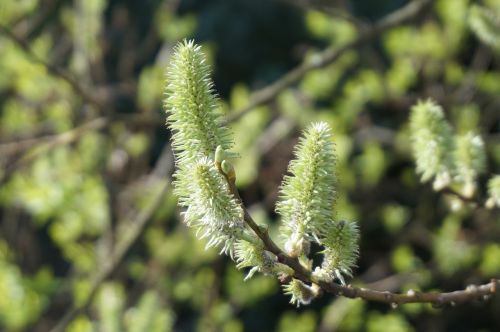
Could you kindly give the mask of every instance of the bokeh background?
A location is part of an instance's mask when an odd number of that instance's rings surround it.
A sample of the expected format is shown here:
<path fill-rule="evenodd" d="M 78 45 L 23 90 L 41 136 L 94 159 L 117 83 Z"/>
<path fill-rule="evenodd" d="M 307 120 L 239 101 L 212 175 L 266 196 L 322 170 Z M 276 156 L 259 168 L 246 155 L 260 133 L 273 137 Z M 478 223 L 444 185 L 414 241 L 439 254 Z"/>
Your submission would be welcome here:
<path fill-rule="evenodd" d="M 362 233 L 360 257 L 352 283 L 382 290 L 432 289 L 455 290 L 500 276 L 500 212 L 467 206 L 419 181 L 412 158 L 408 130 L 409 109 L 419 99 L 432 98 L 444 107 L 447 117 L 458 133 L 473 130 L 482 134 L 487 146 L 488 172 L 480 178 L 478 200 L 486 196 L 485 180 L 500 169 L 500 0 L 434 0 L 407 20 L 350 46 L 344 47 L 373 30 L 374 23 L 407 5 L 409 1 L 245 0 L 1 0 L 0 5 L 0 331 L 48 331 L 67 317 L 66 331 L 228 331 L 492 331 L 500 329 L 500 297 L 450 308 L 437 309 L 421 303 L 397 307 L 325 295 L 308 306 L 297 308 L 289 304 L 276 279 L 260 275 L 244 282 L 245 271 L 238 271 L 231 260 L 207 249 L 183 223 L 170 183 L 174 165 L 162 105 L 165 70 L 174 46 L 186 37 L 201 44 L 214 70 L 213 77 L 222 108 L 235 135 L 235 149 L 242 157 L 235 162 L 238 186 L 247 207 L 258 222 L 269 224 L 274 237 L 278 220 L 274 210 L 278 189 L 300 131 L 311 122 L 322 120 L 333 126 L 339 180 L 336 218 L 357 221 Z M 336 61 L 308 72 L 247 113 L 239 113 L 256 97 L 256 92 L 277 81 L 302 62 L 314 61 L 323 50 L 345 48 Z"/>

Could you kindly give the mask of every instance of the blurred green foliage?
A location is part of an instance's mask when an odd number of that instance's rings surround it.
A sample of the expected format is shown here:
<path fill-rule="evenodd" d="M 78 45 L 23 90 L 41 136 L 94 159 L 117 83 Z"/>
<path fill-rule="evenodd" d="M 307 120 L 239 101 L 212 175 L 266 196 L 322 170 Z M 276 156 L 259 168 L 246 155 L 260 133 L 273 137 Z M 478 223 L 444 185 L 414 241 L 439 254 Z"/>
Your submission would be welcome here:
<path fill-rule="evenodd" d="M 184 38 L 195 38 L 209 56 L 222 109 L 228 114 L 252 101 L 252 92 L 279 78 L 302 60 L 313 62 L 317 52 L 327 47 L 340 47 L 355 39 L 363 28 L 357 21 L 375 19 L 400 7 L 404 1 L 354 2 L 335 1 L 331 8 L 316 0 L 305 6 L 294 6 L 301 1 L 207 1 L 3 0 L 0 9 L 0 331 L 48 331 L 72 304 L 85 302 L 95 274 L 110 263 L 111 253 L 129 238 L 139 216 L 159 196 L 172 173 L 172 159 L 162 107 L 165 67 L 175 44 Z M 486 174 L 479 176 L 478 199 L 488 198 L 487 179 L 500 172 L 500 38 L 500 0 L 436 0 L 423 14 L 344 53 L 336 62 L 307 73 L 299 82 L 283 90 L 271 103 L 261 105 L 231 124 L 240 158 L 234 161 L 240 192 L 256 221 L 270 224 L 270 233 L 278 240 L 274 207 L 279 186 L 300 130 L 312 121 L 327 121 L 333 129 L 339 180 L 336 219 L 357 220 L 362 234 L 360 258 L 352 283 L 391 290 L 424 289 L 452 290 L 500 276 L 500 217 L 497 211 L 453 204 L 453 199 L 419 183 L 411 153 L 408 124 L 409 108 L 419 99 L 432 98 L 442 105 L 447 119 L 459 135 L 472 131 L 481 135 L 486 143 Z M 69 325 L 67 331 L 339 331 L 499 330 L 499 296 L 479 306 L 471 304 L 439 311 L 422 304 L 395 308 L 325 295 L 310 306 L 298 309 L 288 304 L 276 280 L 260 275 L 243 283 L 245 272 L 236 270 L 234 263 L 205 247 L 181 222 L 182 217 L 169 187 L 140 237 L 100 288 L 90 306 Z M 87 99 L 53 68 L 63 71 L 93 97 L 95 103 Z M 81 127 L 100 117 L 107 118 L 105 126 Z"/>

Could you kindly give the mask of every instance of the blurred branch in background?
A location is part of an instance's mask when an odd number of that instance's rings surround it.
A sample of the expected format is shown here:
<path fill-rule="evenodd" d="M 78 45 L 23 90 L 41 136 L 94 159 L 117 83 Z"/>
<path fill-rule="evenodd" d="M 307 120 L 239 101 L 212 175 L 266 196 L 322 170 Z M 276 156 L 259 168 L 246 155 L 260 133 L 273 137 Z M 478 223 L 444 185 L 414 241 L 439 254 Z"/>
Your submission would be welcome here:
<path fill-rule="evenodd" d="M 10 156 L 13 161 L 5 160 L 4 171 L 0 175 L 0 185 L 6 182 L 13 173 L 20 170 L 29 165 L 40 156 L 59 146 L 73 143 L 87 133 L 93 131 L 98 131 L 110 125 L 112 122 L 109 117 L 98 117 L 68 131 L 60 134 L 42 136 L 9 142 L 0 142 L 0 153 L 3 158 Z M 117 121 L 125 122 L 129 124 L 144 125 L 148 127 L 155 126 L 160 126 L 161 120 L 160 116 L 138 116 L 132 115 L 130 116 L 116 115 L 113 120 Z M 14 157 L 19 154 L 22 156 Z"/>
<path fill-rule="evenodd" d="M 382 19 L 372 27 L 363 29 L 357 39 L 339 48 L 329 48 L 313 56 L 298 67 L 292 70 L 272 84 L 251 94 L 249 104 L 242 108 L 230 111 L 226 119 L 228 123 L 237 121 L 248 112 L 263 104 L 268 103 L 286 88 L 300 80 L 308 71 L 324 67 L 336 61 L 346 52 L 363 44 L 370 41 L 388 29 L 411 19 L 420 13 L 430 2 L 429 0 L 417 0 Z M 47 68 L 49 72 L 67 82 L 78 96 L 87 102 L 97 107 L 104 114 L 104 103 L 100 99 L 106 100 L 110 98 L 96 98 L 95 94 L 85 88 L 66 71 L 45 61 L 32 52 L 28 43 L 18 37 L 6 27 L 0 24 L 0 32 L 15 42 L 18 46 L 22 48 L 31 59 Z M 60 135 L 56 138 L 50 137 L 44 137 L 26 141 L 22 143 L 22 149 L 49 140 L 54 141 L 45 147 L 55 146 L 73 141 L 70 137 L 77 138 L 82 130 L 93 129 L 99 129 L 109 123 L 109 119 L 102 118 L 93 120 L 70 132 Z M 17 150 L 21 148 L 19 144 L 9 144 L 9 146 L 0 146 L 0 149 L 7 149 L 7 155 L 13 149 Z M 2 177 L 2 183 L 11 170 L 15 170 L 21 161 L 16 161 Z M 23 166 L 35 157 L 22 157 Z M 102 92 L 98 94 L 102 97 L 107 97 Z M 151 121 L 156 122 L 157 120 L 154 116 Z M 99 123 L 96 128 L 95 123 Z"/>
<path fill-rule="evenodd" d="M 342 0 L 338 1 L 310 0 L 278 0 L 302 9 L 303 10 L 317 10 L 325 13 L 332 17 L 338 18 L 344 20 L 351 22 L 361 29 L 368 28 L 368 23 L 365 21 L 354 16 L 349 13 L 349 5 L 348 1 Z"/>
<path fill-rule="evenodd" d="M 120 238 L 116 246 L 111 253 L 106 254 L 107 257 L 104 263 L 91 279 L 92 281 L 87 294 L 84 300 L 77 304 L 75 302 L 51 330 L 51 332 L 61 332 L 65 331 L 68 325 L 81 313 L 87 309 L 94 299 L 100 287 L 122 263 L 127 254 L 130 250 L 137 242 L 143 234 L 148 225 L 152 217 L 158 210 L 160 206 L 164 201 L 170 186 L 167 176 L 171 171 L 173 167 L 173 157 L 170 147 L 167 145 L 160 156 L 156 166 L 147 179 L 144 180 L 145 184 L 163 182 L 162 188 L 156 196 L 150 198 L 150 201 L 147 207 L 140 211 L 133 211 L 129 217 L 122 221 L 128 228 L 124 235 Z"/>
<path fill-rule="evenodd" d="M 1 24 L 0 25 L 0 33 L 16 43 L 26 54 L 33 62 L 43 65 L 50 73 L 60 78 L 69 84 L 69 86 L 73 89 L 75 93 L 88 103 L 98 108 L 102 110 L 103 104 L 94 97 L 90 91 L 85 88 L 69 73 L 60 67 L 51 64 L 47 62 L 32 52 L 29 43 L 19 37 L 7 27 Z"/>
<path fill-rule="evenodd" d="M 14 154 L 36 147 L 35 149 L 27 153 L 22 154 L 22 156 L 7 166 L 2 174 L 0 174 L 0 186 L 6 182 L 13 173 L 25 167 L 35 160 L 39 156 L 47 153 L 51 150 L 61 145 L 69 144 L 80 138 L 84 134 L 90 131 L 95 131 L 103 128 L 109 123 L 108 119 L 101 117 L 90 121 L 82 125 L 62 134 L 45 136 L 26 140 L 18 142 L 0 144 L 0 151 L 3 156 Z"/>
<path fill-rule="evenodd" d="M 268 86 L 252 93 L 249 104 L 230 113 L 227 118 L 227 122 L 235 121 L 258 106 L 269 102 L 285 89 L 298 81 L 308 72 L 315 69 L 322 68 L 334 62 L 338 59 L 345 53 L 366 43 L 371 41 L 380 34 L 389 29 L 412 19 L 424 10 L 426 6 L 430 4 L 433 0 L 414 0 L 404 7 L 388 15 L 371 27 L 364 29 L 354 41 L 340 47 L 328 48 L 321 52 L 312 56 L 297 67 L 290 71 L 280 79 Z"/>

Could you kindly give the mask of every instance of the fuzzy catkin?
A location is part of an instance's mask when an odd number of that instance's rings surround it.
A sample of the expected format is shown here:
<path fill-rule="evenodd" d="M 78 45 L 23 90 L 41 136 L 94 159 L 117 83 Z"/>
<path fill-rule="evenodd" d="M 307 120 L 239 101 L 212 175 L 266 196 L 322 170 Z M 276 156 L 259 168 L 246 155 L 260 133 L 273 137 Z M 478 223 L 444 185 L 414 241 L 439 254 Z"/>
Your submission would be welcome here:
<path fill-rule="evenodd" d="M 472 197 L 476 188 L 476 182 L 478 175 L 484 172 L 486 168 L 486 155 L 484 147 L 484 143 L 481 137 L 471 132 L 462 135 L 458 135 L 455 140 L 455 144 L 456 146 L 454 156 L 456 174 L 455 177 L 458 183 L 462 185 L 461 193 L 467 197 Z"/>
<path fill-rule="evenodd" d="M 412 107 L 410 119 L 410 127 L 413 152 L 416 162 L 416 167 L 417 173 L 421 174 L 422 183 L 434 178 L 433 186 L 437 190 L 444 188 L 451 182 L 453 171 L 453 162 L 452 153 L 454 146 L 450 127 L 445 118 L 441 107 L 431 100 L 419 101 L 416 105 Z"/>
<path fill-rule="evenodd" d="M 330 128 L 326 123 L 321 122 L 311 125 L 300 140 L 295 150 L 295 159 L 291 161 L 288 170 L 291 175 L 285 177 L 281 188 L 280 199 L 277 205 L 277 212 L 282 218 L 282 234 L 286 240 L 285 249 L 288 254 L 297 257 L 308 252 L 309 242 L 314 239 L 318 239 L 320 234 L 333 215 L 333 207 L 335 199 L 335 185 L 336 181 L 335 170 L 335 157 Z"/>
<path fill-rule="evenodd" d="M 233 247 L 236 240 L 245 236 L 245 224 L 243 220 L 243 211 L 239 204 L 229 192 L 226 180 L 219 172 L 210 159 L 205 158 L 198 161 L 189 171 L 186 177 L 181 177 L 179 181 L 183 182 L 180 187 L 185 188 L 189 191 L 188 195 L 181 193 L 177 190 L 174 192 L 180 197 L 179 204 L 187 207 L 185 214 L 185 222 L 190 226 L 197 228 L 202 238 L 208 238 L 207 247 L 215 246 L 218 247 L 222 246 L 222 252 L 229 253 L 232 257 Z"/>
<path fill-rule="evenodd" d="M 172 131 L 172 147 L 176 156 L 177 166 L 182 168 L 202 157 L 212 157 L 219 145 L 226 151 L 232 149 L 233 143 L 230 132 L 227 128 L 223 126 L 217 108 L 217 102 L 210 77 L 210 69 L 199 46 L 195 45 L 193 41 L 184 41 L 175 48 L 167 74 L 167 80 L 165 106 L 167 114 L 167 125 Z"/>
<path fill-rule="evenodd" d="M 485 205 L 489 208 L 493 208 L 495 207 L 500 208 L 500 175 L 494 175 L 488 182 L 488 199 Z"/>
<path fill-rule="evenodd" d="M 335 157 L 330 127 L 325 123 L 317 123 L 312 125 L 306 130 L 295 151 L 295 159 L 290 163 L 289 170 L 290 176 L 286 176 L 283 182 L 280 200 L 277 205 L 277 211 L 282 217 L 282 233 L 286 239 L 285 249 L 289 255 L 306 259 L 309 252 L 310 242 L 314 241 L 323 247 L 323 262 L 321 267 L 317 267 L 313 274 L 320 279 L 331 281 L 338 278 L 344 284 L 343 274 L 350 277 L 358 255 L 358 248 L 359 232 L 356 224 L 344 221 L 338 222 L 333 221 L 334 216 L 335 188 L 337 180 L 335 174 Z"/>
<path fill-rule="evenodd" d="M 232 255 L 235 242 L 242 238 L 255 242 L 255 236 L 251 236 L 245 227 L 242 207 L 230 192 L 226 179 L 219 171 L 214 160 L 215 150 L 226 151 L 232 147 L 232 141 L 229 130 L 221 125 L 220 116 L 217 110 L 217 105 L 209 75 L 210 71 L 200 47 L 189 41 L 184 41 L 175 48 L 167 74 L 168 80 L 165 103 L 167 115 L 167 124 L 172 132 L 172 144 L 177 168 L 174 177 L 174 192 L 179 198 L 179 205 L 187 208 L 184 214 L 186 224 L 196 228 L 200 237 L 208 239 L 207 247 L 213 246 L 222 248 L 222 252 Z M 224 155 L 231 154 L 225 151 Z"/>
<path fill-rule="evenodd" d="M 276 255 L 266 250 L 262 240 L 246 225 L 244 208 L 231 190 L 236 174 L 233 166 L 228 159 L 235 155 L 229 151 L 233 144 L 228 130 L 221 125 L 220 116 L 216 110 L 216 101 L 209 76 L 209 69 L 199 47 L 192 42 L 185 41 L 176 47 L 168 73 L 169 84 L 166 89 L 167 126 L 172 130 L 172 144 L 177 168 L 174 177 L 174 192 L 179 198 L 179 205 L 185 207 L 184 217 L 186 223 L 197 229 L 198 236 L 208 239 L 207 247 L 216 246 L 236 260 L 238 268 L 250 268 L 245 280 L 257 272 L 288 278 L 295 272 L 288 266 L 281 263 Z M 324 263 L 314 271 L 313 276 L 325 280 L 339 279 L 344 283 L 342 274 L 350 275 L 358 253 L 357 242 L 359 235 L 355 223 L 333 222 L 336 178 L 334 149 L 329 126 L 325 123 L 315 123 L 308 128 L 296 147 L 295 158 L 288 167 L 291 175 L 285 176 L 281 189 L 281 196 L 276 210 L 282 217 L 281 233 L 286 240 L 285 249 L 290 256 L 298 257 L 308 270 L 313 263 L 307 258 L 312 240 L 324 247 Z M 315 284 L 310 286 L 294 278 L 283 290 L 292 295 L 291 303 L 307 305 L 318 293 Z"/>
<path fill-rule="evenodd" d="M 336 279 L 340 280 L 342 284 L 346 284 L 342 275 L 352 276 L 352 268 L 355 266 L 359 251 L 359 230 L 357 225 L 353 222 L 343 221 L 335 222 L 331 221 L 325 229 L 321 238 L 321 243 L 324 247 L 323 256 L 323 260 L 321 268 L 316 268 L 313 274 L 322 279 L 330 281 Z"/>

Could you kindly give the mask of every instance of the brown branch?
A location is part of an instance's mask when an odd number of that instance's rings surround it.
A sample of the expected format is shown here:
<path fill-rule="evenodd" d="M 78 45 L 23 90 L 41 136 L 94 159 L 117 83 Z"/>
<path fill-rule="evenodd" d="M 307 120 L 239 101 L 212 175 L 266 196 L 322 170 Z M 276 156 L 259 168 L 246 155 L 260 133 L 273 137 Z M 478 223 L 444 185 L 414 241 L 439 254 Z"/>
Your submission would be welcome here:
<path fill-rule="evenodd" d="M 387 30 L 403 23 L 413 18 L 417 15 L 422 12 L 427 5 L 433 2 L 433 0 L 415 0 L 404 7 L 386 16 L 372 27 L 368 29 L 363 30 L 356 39 L 340 47 L 330 47 L 317 54 L 290 71 L 277 81 L 253 93 L 248 104 L 241 108 L 233 111 L 229 113 L 226 119 L 227 122 L 235 121 L 258 106 L 269 102 L 275 98 L 281 91 L 303 78 L 305 74 L 312 70 L 322 68 L 334 62 L 348 51 L 374 39 L 376 37 Z"/>
<path fill-rule="evenodd" d="M 467 204 L 471 204 L 475 208 L 479 207 L 484 206 L 484 204 L 479 198 L 475 197 L 470 197 L 466 196 L 459 192 L 449 187 L 442 188 L 444 189 L 439 190 L 439 192 L 453 196 L 465 203 Z"/>
<path fill-rule="evenodd" d="M 489 283 L 480 286 L 470 285 L 466 289 L 447 293 L 433 292 L 422 293 L 411 290 L 405 293 L 395 293 L 387 291 L 380 291 L 371 289 L 354 287 L 350 285 L 344 286 L 335 283 L 312 279 L 311 274 L 297 259 L 289 256 L 280 249 L 269 236 L 267 229 L 256 224 L 242 203 L 244 214 L 244 220 L 263 242 L 266 249 L 276 255 L 281 263 L 286 264 L 295 271 L 293 277 L 311 284 L 315 283 L 319 285 L 323 291 L 339 296 L 350 298 L 360 298 L 366 300 L 386 303 L 392 306 L 409 303 L 430 303 L 437 307 L 448 305 L 454 306 L 454 305 L 476 300 L 486 300 L 492 295 L 496 293 L 496 288 L 500 281 L 494 279 Z M 229 181 L 230 191 L 241 201 L 240 196 L 235 186 L 233 181 Z"/>
<path fill-rule="evenodd" d="M 387 291 L 380 291 L 371 289 L 354 287 L 350 285 L 344 286 L 338 284 L 334 282 L 327 282 L 313 278 L 310 271 L 300 263 L 298 259 L 288 255 L 279 248 L 269 235 L 266 227 L 260 226 L 255 222 L 248 212 L 243 203 L 235 184 L 234 178 L 229 179 L 223 171 L 219 168 L 220 173 L 225 176 L 231 193 L 239 200 L 244 213 L 244 220 L 246 223 L 262 241 L 266 250 L 277 256 L 279 262 L 284 264 L 293 269 L 294 273 L 293 277 L 310 284 L 318 284 L 323 291 L 339 296 L 350 298 L 360 298 L 366 300 L 386 303 L 392 306 L 409 303 L 430 303 L 437 307 L 448 305 L 454 306 L 454 305 L 476 300 L 484 300 L 496 293 L 496 288 L 500 281 L 494 279 L 489 283 L 480 286 L 470 285 L 466 289 L 446 293 L 434 292 L 429 292 L 423 293 L 411 290 L 405 293 L 395 293 Z"/>
<path fill-rule="evenodd" d="M 102 129 L 110 125 L 113 120 L 122 121 L 129 124 L 132 123 L 135 125 L 150 125 L 160 123 L 160 117 L 155 115 L 142 115 L 140 114 L 136 116 L 122 115 L 116 115 L 112 117 L 105 116 L 92 119 L 75 128 L 59 134 L 47 135 L 38 137 L 34 137 L 18 141 L 4 143 L 0 143 L 0 156 L 6 156 L 18 153 L 23 153 L 20 157 L 5 168 L 3 174 L 0 174 L 0 186 L 7 182 L 12 175 L 21 168 L 25 167 L 32 163 L 38 156 L 46 154 L 51 150 L 59 146 L 72 143 L 76 141 L 89 131 Z"/>
<path fill-rule="evenodd" d="M 317 282 L 323 290 L 333 294 L 350 298 L 360 298 L 366 300 L 386 303 L 395 306 L 410 303 L 430 303 L 437 307 L 441 307 L 445 305 L 449 305 L 453 306 L 459 304 L 476 300 L 486 300 L 492 295 L 496 293 L 496 289 L 500 282 L 499 280 L 491 280 L 491 282 L 480 286 L 470 285 L 463 290 L 442 293 L 438 292 L 418 292 L 411 289 L 405 293 L 394 293 L 386 291 L 379 291 L 370 289 L 347 286 L 343 286 L 333 283 Z"/>
<path fill-rule="evenodd" d="M 411 290 L 406 293 L 394 293 L 386 291 L 379 291 L 370 289 L 339 285 L 333 282 L 326 282 L 312 279 L 310 271 L 303 267 L 297 259 L 289 256 L 280 249 L 273 241 L 265 228 L 258 226 L 249 214 L 244 206 L 244 220 L 263 242 L 266 249 L 276 255 L 281 263 L 286 264 L 295 271 L 294 277 L 308 283 L 317 283 L 323 291 L 336 295 L 351 298 L 359 298 L 370 301 L 382 302 L 394 306 L 409 303 L 430 303 L 437 307 L 445 305 L 454 305 L 467 302 L 474 300 L 483 300 L 496 293 L 496 288 L 500 281 L 494 279 L 489 283 L 480 286 L 470 285 L 466 289 L 462 290 L 445 293 L 433 292 L 422 293 Z M 233 184 L 230 191 L 236 192 L 236 197 L 240 198 Z"/>
<path fill-rule="evenodd" d="M 339 296 L 350 298 L 360 298 L 366 300 L 386 303 L 392 306 L 409 303 L 430 303 L 437 307 L 448 305 L 454 306 L 454 305 L 476 300 L 486 300 L 492 295 L 496 293 L 496 288 L 500 281 L 494 279 L 489 283 L 480 286 L 470 285 L 466 289 L 446 293 L 434 292 L 429 292 L 423 293 L 411 290 L 405 293 L 395 293 L 387 291 L 380 291 L 371 289 L 354 287 L 350 285 L 344 286 L 331 282 L 327 282 L 315 279 L 311 276 L 311 272 L 300 263 L 297 258 L 290 257 L 278 247 L 270 237 L 266 227 L 259 226 L 250 215 L 244 205 L 235 184 L 234 179 L 228 179 L 226 175 L 221 171 L 222 174 L 226 177 L 231 193 L 239 200 L 244 212 L 244 220 L 248 225 L 262 241 L 266 250 L 276 255 L 279 262 L 284 264 L 293 269 L 294 273 L 293 277 L 310 284 L 318 284 L 323 291 Z"/>
<path fill-rule="evenodd" d="M 220 173 L 226 178 L 228 185 L 230 191 L 239 202 L 244 213 L 244 220 L 247 224 L 263 242 L 266 250 L 276 255 L 279 261 L 291 267 L 295 273 L 295 277 L 307 282 L 310 281 L 311 273 L 301 264 L 297 258 L 290 257 L 279 248 L 270 237 L 268 233 L 267 227 L 259 226 L 253 219 L 244 205 L 241 197 L 235 183 L 235 178 L 229 178 L 226 173 L 223 172 L 219 165 L 217 165 Z"/>

